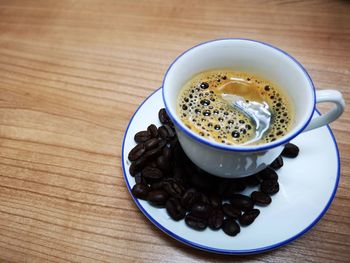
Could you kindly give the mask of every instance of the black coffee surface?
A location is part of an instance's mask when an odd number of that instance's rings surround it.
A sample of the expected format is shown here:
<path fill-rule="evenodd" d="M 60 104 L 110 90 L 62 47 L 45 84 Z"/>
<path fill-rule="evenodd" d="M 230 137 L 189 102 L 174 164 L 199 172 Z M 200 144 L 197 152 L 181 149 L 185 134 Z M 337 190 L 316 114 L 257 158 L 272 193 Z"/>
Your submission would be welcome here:
<path fill-rule="evenodd" d="M 292 128 L 294 114 L 289 99 L 281 89 L 276 85 L 268 81 L 253 75 L 242 72 L 237 72 L 223 69 L 207 71 L 197 74 L 185 84 L 180 93 L 177 103 L 177 113 L 186 126 L 200 135 L 210 140 L 230 145 L 241 144 L 249 144 L 249 141 L 255 138 L 256 123 L 246 114 L 240 110 L 234 107 L 222 98 L 222 94 L 227 94 L 236 95 L 244 98 L 248 102 L 268 103 L 272 116 L 269 128 L 261 139 L 253 144 L 261 144 L 273 141 L 285 135 Z"/>

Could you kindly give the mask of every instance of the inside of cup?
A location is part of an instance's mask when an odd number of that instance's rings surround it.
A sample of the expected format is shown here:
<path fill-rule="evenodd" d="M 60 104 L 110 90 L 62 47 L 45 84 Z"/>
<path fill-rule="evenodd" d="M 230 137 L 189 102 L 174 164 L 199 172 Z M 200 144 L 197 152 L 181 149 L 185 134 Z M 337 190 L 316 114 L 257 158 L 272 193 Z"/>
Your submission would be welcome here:
<path fill-rule="evenodd" d="M 253 74 L 275 83 L 282 89 L 291 100 L 295 115 L 294 126 L 285 137 L 303 129 L 313 113 L 315 100 L 315 93 L 312 81 L 304 68 L 293 58 L 283 51 L 269 45 L 256 41 L 237 39 L 225 39 L 204 43 L 190 49 L 178 57 L 170 67 L 164 79 L 163 86 L 163 94 L 168 113 L 176 122 L 182 124 L 176 113 L 176 104 L 179 93 L 184 84 L 197 73 L 207 70 L 225 68 L 231 68 L 236 71 L 241 71 Z"/>

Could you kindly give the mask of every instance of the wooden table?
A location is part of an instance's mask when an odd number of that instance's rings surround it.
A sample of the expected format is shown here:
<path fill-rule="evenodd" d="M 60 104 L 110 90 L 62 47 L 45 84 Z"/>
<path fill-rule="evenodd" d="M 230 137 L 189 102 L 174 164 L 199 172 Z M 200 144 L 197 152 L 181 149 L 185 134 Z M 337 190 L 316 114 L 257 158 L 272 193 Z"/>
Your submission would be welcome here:
<path fill-rule="evenodd" d="M 340 184 L 334 201 L 324 218 L 308 233 L 294 242 L 275 251 L 249 256 L 222 256 L 199 251 L 186 246 L 165 235 L 148 221 L 133 202 L 126 188 L 121 169 L 121 145 L 125 130 L 131 116 L 145 97 L 160 86 L 165 71 L 177 55 L 196 44 L 211 39 L 226 37 L 250 38 L 268 42 L 289 52 L 305 65 L 318 89 L 333 88 L 340 89 L 349 103 L 350 95 L 350 3 L 346 1 L 302 1 L 280 0 L 250 1 L 89 1 L 27 1 L 1 0 L 0 5 L 0 262 L 199 262 L 247 261 L 256 262 L 346 262 L 350 257 L 350 106 L 338 121 L 331 125 L 339 145 L 342 167 Z"/>

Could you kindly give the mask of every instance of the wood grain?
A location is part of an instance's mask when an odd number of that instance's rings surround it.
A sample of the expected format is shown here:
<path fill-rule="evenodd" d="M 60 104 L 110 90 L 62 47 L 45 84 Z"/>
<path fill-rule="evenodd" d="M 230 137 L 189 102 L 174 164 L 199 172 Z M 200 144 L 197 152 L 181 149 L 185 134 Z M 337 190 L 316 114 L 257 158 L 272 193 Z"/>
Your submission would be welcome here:
<path fill-rule="evenodd" d="M 276 45 L 295 56 L 308 70 L 318 89 L 335 88 L 342 91 L 347 102 L 350 98 L 350 1 L 321 1 L 273 0 L 251 1 L 129 1 L 79 1 L 31 1 L 1 0 L 0 5 L 0 262 L 221 262 L 230 261 L 265 262 L 349 262 L 350 254 L 350 107 L 332 127 L 339 145 L 341 157 L 341 179 L 336 197 L 325 217 L 308 233 L 292 243 L 277 250 L 258 255 L 233 257 L 210 254 L 192 249 L 170 238 L 154 227 L 141 213 L 132 201 L 124 183 L 121 168 L 121 148 L 122 138 L 130 117 L 146 96 L 160 86 L 164 72 L 177 55 L 196 44 L 211 39 L 226 37 L 239 37 L 256 39 Z"/>

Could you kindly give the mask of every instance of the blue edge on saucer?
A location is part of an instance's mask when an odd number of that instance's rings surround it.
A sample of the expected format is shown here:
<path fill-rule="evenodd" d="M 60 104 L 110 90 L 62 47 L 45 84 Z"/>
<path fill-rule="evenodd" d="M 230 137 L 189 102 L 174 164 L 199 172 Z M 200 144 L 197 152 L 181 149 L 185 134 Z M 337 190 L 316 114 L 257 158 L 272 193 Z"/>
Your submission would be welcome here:
<path fill-rule="evenodd" d="M 262 253 L 271 250 L 278 248 L 287 244 L 298 238 L 304 234 L 312 228 L 324 215 L 327 211 L 335 196 L 338 187 L 340 175 L 340 161 L 339 150 L 334 136 L 329 126 L 327 125 L 328 130 L 332 138 L 334 145 L 336 149 L 337 159 L 338 165 L 336 182 L 331 196 L 327 204 L 323 210 L 315 220 L 307 227 L 305 229 L 294 236 L 288 239 L 270 246 L 268 246 L 256 249 L 246 250 L 236 250 L 218 249 L 201 245 L 190 241 L 181 237 L 165 228 L 161 225 L 148 213 L 144 210 L 138 199 L 133 196 L 131 192 L 131 188 L 127 179 L 126 174 L 126 168 L 124 164 L 124 153 L 125 139 L 133 119 L 136 114 L 142 106 L 154 93 L 158 91 L 161 87 L 151 93 L 139 106 L 131 118 L 127 127 L 126 131 L 124 135 L 122 147 L 122 165 L 124 177 L 128 190 L 134 201 L 138 207 L 143 213 L 154 225 L 167 234 L 177 240 L 185 244 L 195 248 L 209 252 L 221 254 L 234 255 L 242 255 Z M 316 112 L 320 114 L 320 113 L 316 108 Z"/>

